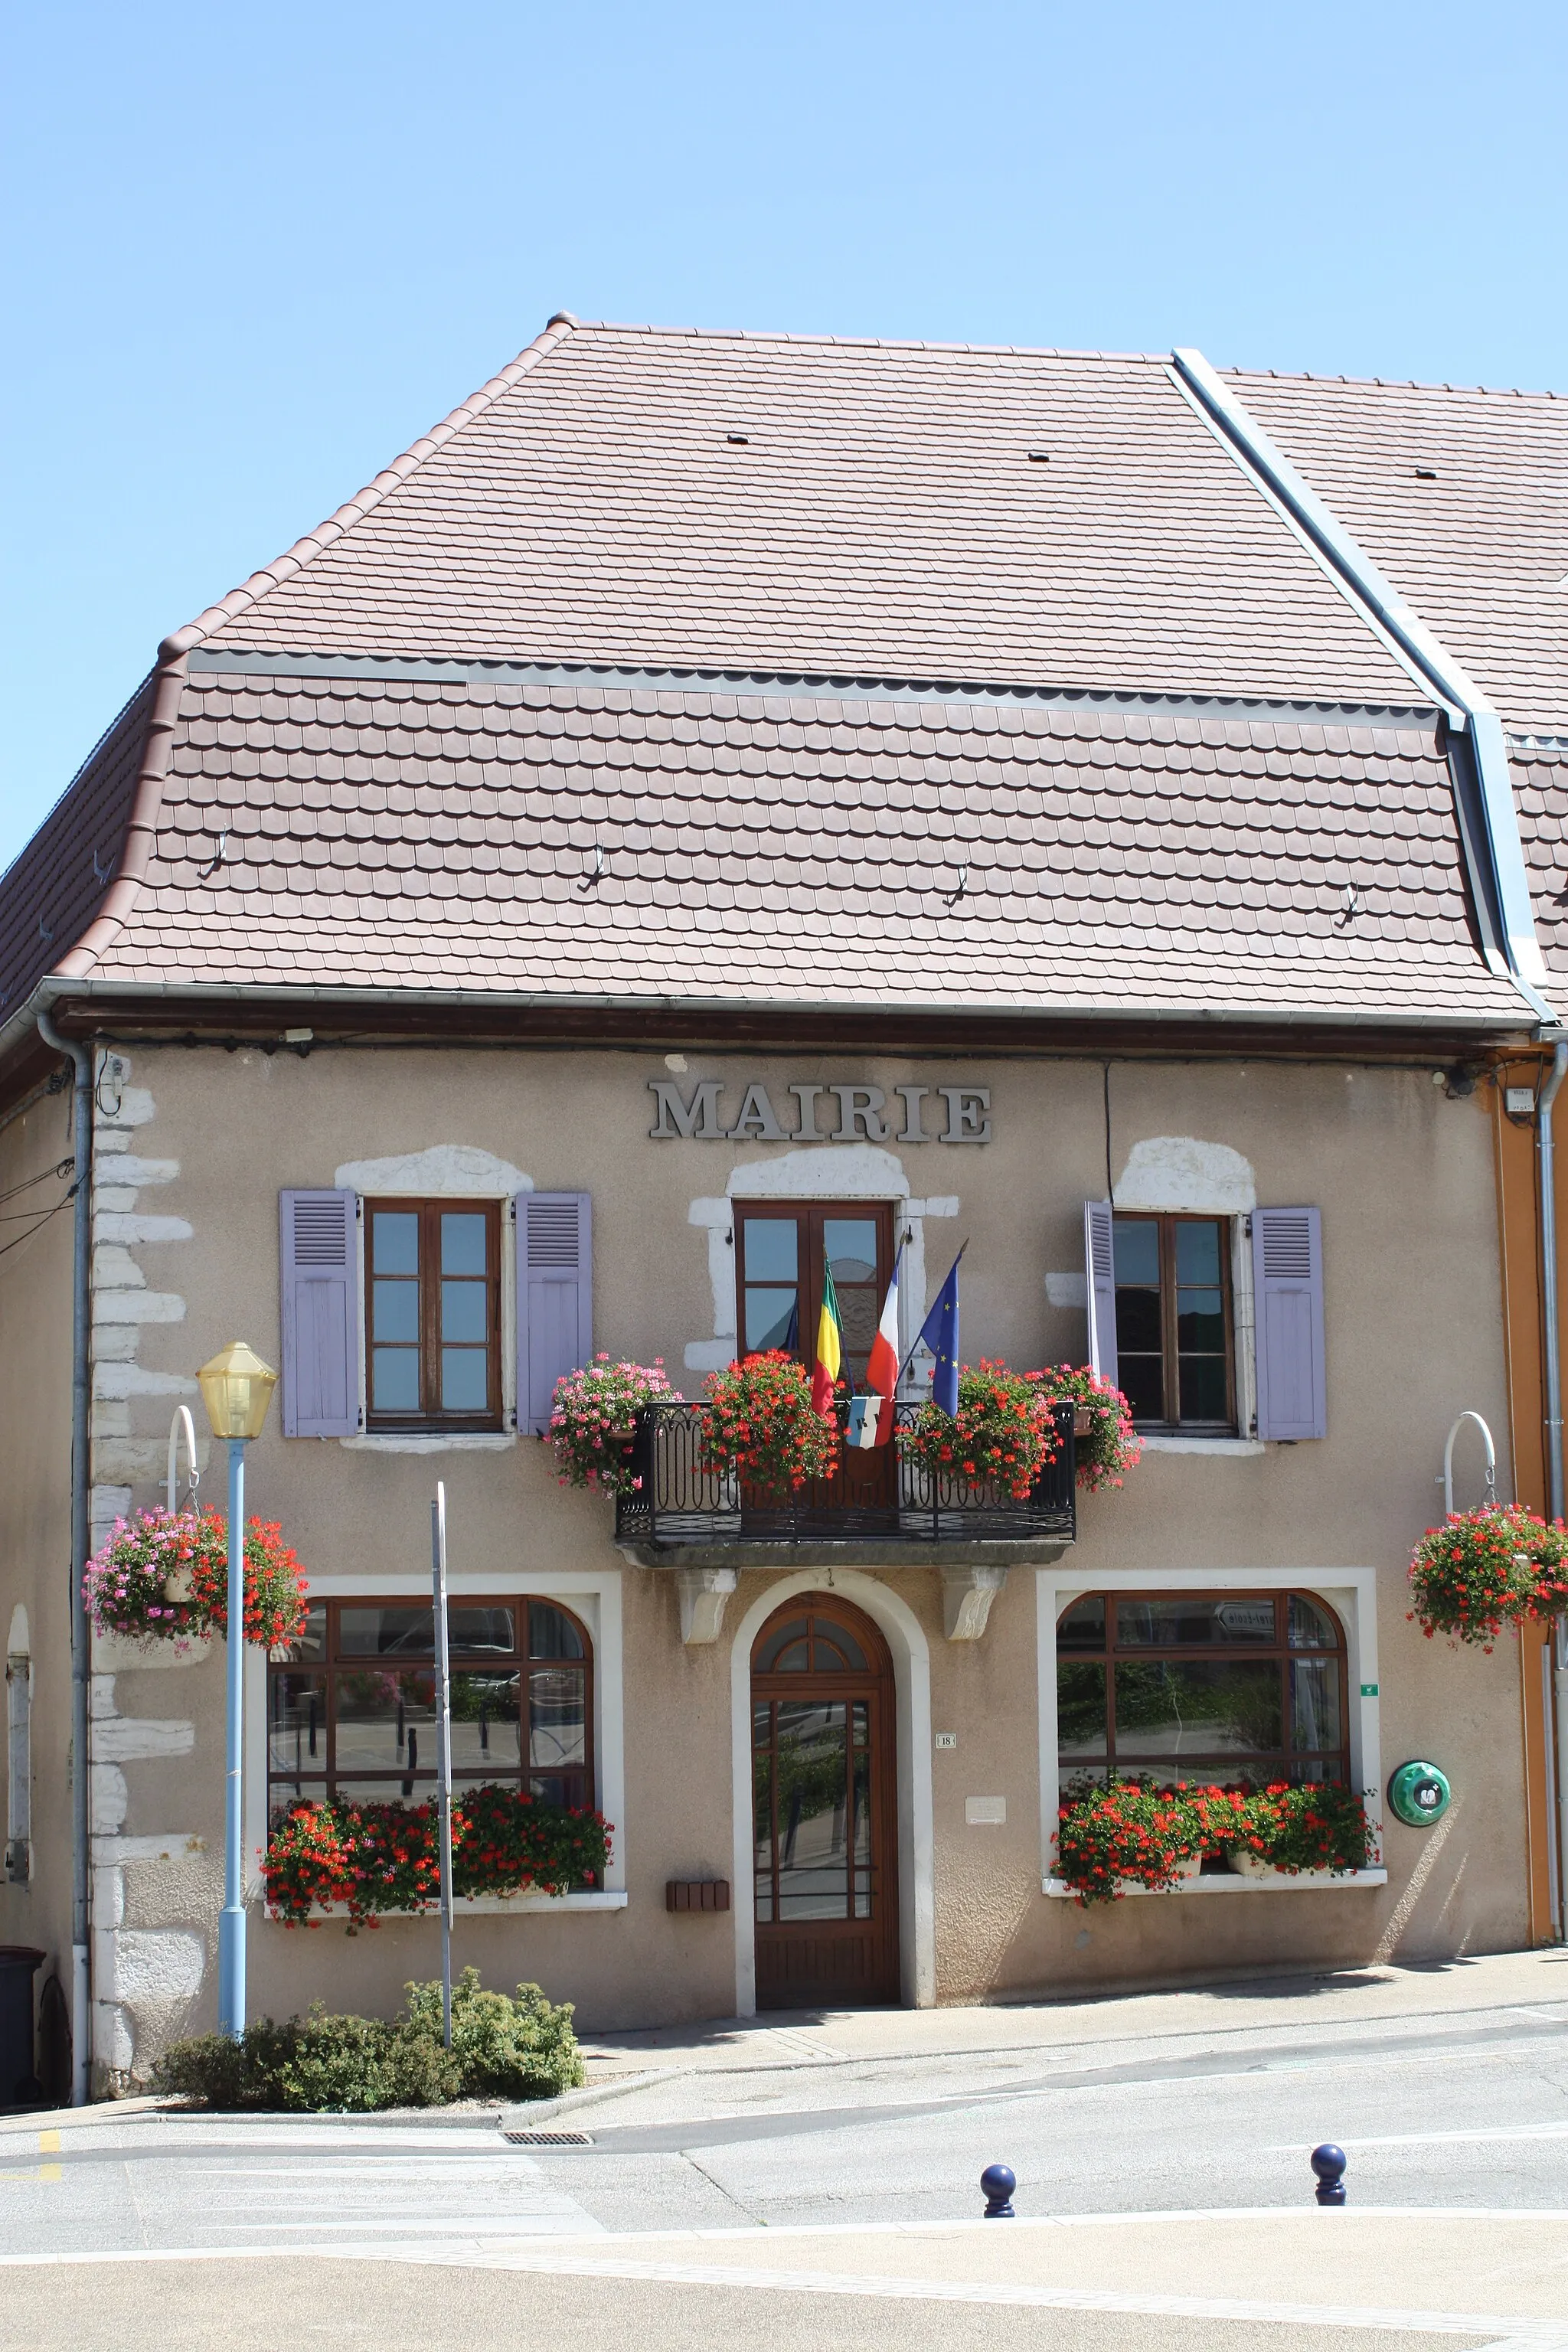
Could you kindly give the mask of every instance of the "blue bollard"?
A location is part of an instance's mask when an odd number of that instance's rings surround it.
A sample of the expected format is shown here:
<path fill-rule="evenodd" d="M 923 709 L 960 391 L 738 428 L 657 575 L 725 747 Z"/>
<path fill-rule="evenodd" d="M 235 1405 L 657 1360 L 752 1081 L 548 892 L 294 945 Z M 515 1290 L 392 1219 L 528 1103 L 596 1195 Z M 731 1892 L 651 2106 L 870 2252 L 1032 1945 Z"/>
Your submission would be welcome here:
<path fill-rule="evenodd" d="M 984 2218 L 1016 2218 L 1011 2198 L 1016 2184 L 1016 2174 L 1007 2165 L 998 2163 L 988 2166 L 982 2174 L 980 2184 L 987 2200 Z"/>
<path fill-rule="evenodd" d="M 1342 2207 L 1347 2202 L 1343 2177 L 1347 2168 L 1347 2160 L 1343 2150 L 1334 2144 L 1322 2144 L 1313 2149 L 1310 2158 L 1311 2168 L 1317 2179 L 1316 2201 L 1323 2207 Z"/>

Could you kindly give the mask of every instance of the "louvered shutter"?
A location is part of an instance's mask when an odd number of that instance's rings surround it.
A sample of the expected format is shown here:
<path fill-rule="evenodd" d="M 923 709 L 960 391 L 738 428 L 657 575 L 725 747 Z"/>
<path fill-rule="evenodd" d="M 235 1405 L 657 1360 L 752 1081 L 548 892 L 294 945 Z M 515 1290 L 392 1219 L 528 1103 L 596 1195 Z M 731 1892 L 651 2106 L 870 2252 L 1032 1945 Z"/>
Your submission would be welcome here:
<path fill-rule="evenodd" d="M 592 1255 L 591 1199 L 588 1193 L 536 1192 L 517 1196 L 518 1415 L 520 1429 L 540 1433 L 548 1426 L 555 1381 L 563 1375 L 586 1364 L 592 1353 Z"/>
<path fill-rule="evenodd" d="M 1113 1386 L 1119 1386 L 1112 1212 L 1110 1202 L 1089 1202 L 1084 1204 L 1087 1294 L 1090 1365 L 1095 1373 Z"/>
<path fill-rule="evenodd" d="M 282 1426 L 285 1436 L 342 1436 L 355 1433 L 359 1426 L 359 1333 L 355 1193 L 345 1190 L 286 1190 L 281 1192 Z"/>
<path fill-rule="evenodd" d="M 1257 1434 L 1276 1442 L 1320 1438 L 1326 1434 L 1326 1412 L 1321 1218 L 1315 1208 L 1263 1208 L 1253 1211 L 1252 1222 L 1257 1364 Z"/>

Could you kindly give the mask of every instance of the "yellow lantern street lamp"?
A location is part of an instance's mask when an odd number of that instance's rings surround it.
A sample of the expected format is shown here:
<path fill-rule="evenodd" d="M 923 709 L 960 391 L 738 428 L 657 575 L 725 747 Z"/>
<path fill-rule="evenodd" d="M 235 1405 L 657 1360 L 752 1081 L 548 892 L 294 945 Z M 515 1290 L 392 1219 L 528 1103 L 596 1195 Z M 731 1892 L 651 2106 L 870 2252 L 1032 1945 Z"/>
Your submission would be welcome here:
<path fill-rule="evenodd" d="M 260 1435 L 278 1376 L 247 1344 L 235 1340 L 199 1370 L 197 1380 L 215 1436 L 228 1445 L 228 1568 L 225 1906 L 219 1920 L 219 2031 L 238 2040 L 246 2024 L 246 1926 L 242 1875 L 242 1798 L 244 1609 L 244 1453 L 247 1443 Z"/>

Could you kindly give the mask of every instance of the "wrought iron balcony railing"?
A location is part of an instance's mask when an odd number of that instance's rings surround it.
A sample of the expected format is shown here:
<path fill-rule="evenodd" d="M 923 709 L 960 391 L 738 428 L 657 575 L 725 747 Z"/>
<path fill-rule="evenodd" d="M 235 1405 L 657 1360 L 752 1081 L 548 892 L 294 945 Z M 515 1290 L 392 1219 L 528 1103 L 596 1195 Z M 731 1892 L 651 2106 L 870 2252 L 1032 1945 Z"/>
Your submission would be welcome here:
<path fill-rule="evenodd" d="M 637 1487 L 617 1500 L 616 1540 L 639 1549 L 764 1545 L 873 1547 L 895 1545 L 1066 1544 L 1074 1539 L 1076 1469 L 1072 1406 L 1061 1406 L 1055 1416 L 1060 1444 L 1026 1497 L 1016 1498 L 994 1483 L 978 1487 L 934 1473 L 901 1442 L 921 1408 L 913 1402 L 898 1404 L 895 1439 L 887 1448 L 840 1450 L 840 1466 L 831 1480 L 815 1482 L 785 1499 L 754 1494 L 728 1474 L 704 1465 L 702 1438 L 707 1407 L 700 1402 L 655 1403 L 638 1415 L 630 1463 Z"/>

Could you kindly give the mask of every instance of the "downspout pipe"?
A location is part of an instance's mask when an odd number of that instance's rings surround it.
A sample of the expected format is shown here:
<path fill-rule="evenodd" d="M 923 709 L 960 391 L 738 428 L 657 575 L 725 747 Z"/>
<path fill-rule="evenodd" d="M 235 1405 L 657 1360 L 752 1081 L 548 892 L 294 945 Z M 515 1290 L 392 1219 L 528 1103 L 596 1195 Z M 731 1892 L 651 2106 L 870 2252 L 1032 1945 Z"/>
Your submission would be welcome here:
<path fill-rule="evenodd" d="M 1538 942 L 1502 722 L 1483 691 L 1408 604 L 1199 352 L 1182 348 L 1171 354 L 1175 374 L 1249 468 L 1260 478 L 1330 565 L 1458 716 L 1458 724 L 1470 740 L 1487 839 L 1486 844 L 1508 971 L 1541 1020 L 1554 1024 L 1558 1017 L 1537 992 L 1549 983 Z"/>
<path fill-rule="evenodd" d="M 1540 1171 L 1549 1516 L 1554 1522 L 1564 1515 L 1564 1474 L 1552 1111 L 1556 1097 L 1568 1072 L 1568 1041 L 1559 1038 L 1554 1046 L 1552 1067 L 1538 1097 L 1537 1122 Z M 1560 1940 L 1568 1941 L 1568 1622 L 1560 1615 L 1554 1622 L 1552 1689 L 1560 1867 L 1557 1873 Z"/>
<path fill-rule="evenodd" d="M 82 1577 L 89 1549 L 89 1311 L 93 1052 L 89 1046 L 61 1037 L 47 1009 L 37 1015 L 41 1041 L 74 1065 L 73 1276 L 70 1551 L 72 1883 L 72 2105 L 86 2105 L 90 2088 L 90 1987 L 89 1901 L 90 1860 L 89 1762 L 89 1748 L 90 1646 Z"/>

